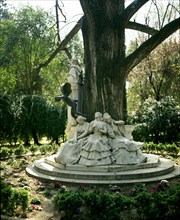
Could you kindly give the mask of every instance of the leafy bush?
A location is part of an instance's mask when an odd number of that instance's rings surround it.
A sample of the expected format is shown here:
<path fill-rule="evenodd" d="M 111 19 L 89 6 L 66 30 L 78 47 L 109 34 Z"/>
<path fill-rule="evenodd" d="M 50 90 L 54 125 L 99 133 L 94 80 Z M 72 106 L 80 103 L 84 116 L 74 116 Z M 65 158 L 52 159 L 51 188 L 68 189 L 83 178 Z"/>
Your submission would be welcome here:
<path fill-rule="evenodd" d="M 156 144 L 152 142 L 148 142 L 150 143 L 144 143 L 144 145 L 142 149 L 143 150 L 149 153 L 155 153 L 160 154 L 162 155 L 167 154 L 174 157 L 177 157 L 180 151 L 178 147 L 174 144 L 166 144 L 160 143 Z"/>
<path fill-rule="evenodd" d="M 32 204 L 39 205 L 41 204 L 41 202 L 39 198 L 37 197 L 33 197 L 35 198 L 32 198 L 30 203 Z"/>
<path fill-rule="evenodd" d="M 143 192 L 138 194 L 135 198 L 135 206 L 139 215 L 142 219 L 146 219 L 148 220 L 153 219 L 157 220 L 161 219 L 165 220 L 172 219 L 178 219 L 180 216 L 180 184 L 177 184 L 176 188 L 175 189 L 167 190 L 153 190 L 150 192 Z"/>
<path fill-rule="evenodd" d="M 6 142 L 13 143 L 11 142 L 23 141 L 27 144 L 29 144 L 31 139 L 33 138 L 36 145 L 40 144 L 39 143 L 38 139 L 45 136 L 54 141 L 58 142 L 58 138 L 62 135 L 64 139 L 64 134 L 67 117 L 66 106 L 62 105 L 53 104 L 49 101 L 43 96 L 37 95 L 26 95 L 14 97 L 15 96 L 0 95 L 0 143 Z"/>
<path fill-rule="evenodd" d="M 7 147 L 1 147 L 0 150 L 0 158 L 3 159 L 9 157 L 11 155 L 12 155 L 13 152 L 12 149 L 11 149 Z"/>
<path fill-rule="evenodd" d="M 135 122 L 137 125 L 134 130 L 133 133 L 134 140 L 145 141 L 147 142 L 152 141 L 156 143 L 160 142 L 163 143 L 177 143 L 179 140 L 180 134 L 179 130 L 180 122 L 179 107 L 178 105 L 173 98 L 169 97 L 165 97 L 159 101 L 154 100 L 150 99 L 150 98 L 145 101 L 144 104 L 139 111 L 135 118 Z"/>
<path fill-rule="evenodd" d="M 2 143 L 6 141 L 11 142 L 12 142 L 13 138 L 14 126 L 14 117 L 13 112 L 11 108 L 12 102 L 13 102 L 13 98 L 11 96 L 5 95 L 0 94 L 0 142 Z"/>
<path fill-rule="evenodd" d="M 32 153 L 33 154 L 38 151 L 38 146 L 36 145 L 31 145 L 29 149 Z"/>
<path fill-rule="evenodd" d="M 46 146 L 47 145 L 43 145 L 39 147 L 39 149 L 41 153 L 41 154 L 45 154 L 48 150 Z"/>
<path fill-rule="evenodd" d="M 114 202 L 113 197 L 111 194 L 96 189 L 85 193 L 84 196 L 84 204 L 89 216 L 92 216 L 92 220 L 98 219 L 96 220 L 107 219 L 114 219 L 114 206 L 115 206 Z"/>
<path fill-rule="evenodd" d="M 13 200 L 13 195 L 14 197 L 12 189 L 9 185 L 7 185 L 3 182 L 1 180 L 1 203 L 2 211 L 11 215 L 13 215 L 15 210 L 15 204 L 12 203 L 14 203 Z"/>
<path fill-rule="evenodd" d="M 67 116 L 66 106 L 64 105 L 59 106 L 57 105 L 49 105 L 48 111 L 47 126 L 47 137 L 53 141 L 57 141 L 55 142 L 58 143 L 58 139 L 60 135 L 63 136 L 63 140 L 64 138 L 64 133 L 66 124 Z"/>
<path fill-rule="evenodd" d="M 6 183 L 2 181 L 0 182 L 1 192 L 1 209 L 3 214 L 8 215 L 14 215 L 18 207 L 20 207 L 22 210 L 22 215 L 25 216 L 29 205 L 29 194 L 27 190 L 19 190 L 12 187 L 6 184 Z"/>
<path fill-rule="evenodd" d="M 73 219 L 73 215 L 77 213 L 79 208 L 81 207 L 82 203 L 82 199 L 80 194 L 76 192 L 63 191 L 65 192 L 63 193 L 59 193 L 53 197 L 53 201 L 55 209 L 59 211 L 65 211 L 66 215 L 66 219 L 69 220 Z"/>
<path fill-rule="evenodd" d="M 21 156 L 25 153 L 25 149 L 23 144 L 20 144 L 18 148 L 16 148 L 14 152 L 16 154 L 14 155 Z"/>
<path fill-rule="evenodd" d="M 161 219 L 165 220 L 174 219 L 179 219 L 180 215 L 180 183 L 177 183 L 174 187 L 170 187 L 168 181 L 162 180 L 161 182 L 156 184 L 151 190 L 148 190 L 144 184 L 137 184 L 132 188 L 132 192 L 127 196 L 122 196 L 119 192 L 113 193 L 104 190 L 92 189 L 88 191 L 84 190 L 71 191 L 63 190 L 61 189 L 58 194 L 53 197 L 53 201 L 55 210 L 60 211 L 65 211 L 66 214 L 65 219 L 87 219 L 98 220 L 102 219 L 115 220 L 125 219 L 125 215 L 127 219 L 139 219 L 148 220 L 153 219 L 157 220 Z M 76 210 L 80 210 L 79 214 Z"/>
<path fill-rule="evenodd" d="M 27 190 L 17 190 L 19 193 L 19 198 L 17 204 L 21 206 L 23 213 L 24 218 L 26 216 L 26 212 L 28 208 L 29 204 L 29 194 Z"/>

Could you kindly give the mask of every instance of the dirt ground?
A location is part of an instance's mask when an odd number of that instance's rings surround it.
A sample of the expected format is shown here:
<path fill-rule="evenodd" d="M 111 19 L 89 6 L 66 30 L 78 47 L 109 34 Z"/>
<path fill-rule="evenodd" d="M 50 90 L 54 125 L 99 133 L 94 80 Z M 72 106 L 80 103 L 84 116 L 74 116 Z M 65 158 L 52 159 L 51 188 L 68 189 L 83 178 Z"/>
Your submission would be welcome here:
<path fill-rule="evenodd" d="M 27 156 L 20 158 L 12 158 L 7 160 L 1 161 L 1 178 L 8 182 L 11 185 L 19 189 L 21 188 L 28 189 L 30 194 L 30 199 L 35 198 L 39 199 L 39 204 L 35 205 L 31 204 L 31 211 L 28 210 L 27 217 L 22 219 L 35 220 L 58 220 L 62 219 L 59 213 L 56 213 L 53 208 L 52 199 L 53 195 L 57 194 L 58 187 L 64 185 L 64 183 L 59 183 L 53 182 L 55 183 L 45 181 L 41 181 L 27 175 L 25 171 L 27 164 L 32 164 L 34 160 L 36 160 L 42 157 L 42 155 L 36 155 L 32 156 Z M 120 186 L 119 189 L 120 193 L 126 195 L 133 186 Z M 1 219 L 11 220 L 20 218 L 21 216 L 15 218 L 11 217 L 7 218 L 3 218 Z M 180 157 L 174 162 L 180 165 Z M 71 186 L 65 185 L 69 188 L 78 187 L 76 186 Z M 154 184 L 153 183 L 147 185 L 150 187 Z M 109 190 L 109 186 L 105 187 Z M 178 181 L 176 180 L 170 180 L 173 181 Z"/>

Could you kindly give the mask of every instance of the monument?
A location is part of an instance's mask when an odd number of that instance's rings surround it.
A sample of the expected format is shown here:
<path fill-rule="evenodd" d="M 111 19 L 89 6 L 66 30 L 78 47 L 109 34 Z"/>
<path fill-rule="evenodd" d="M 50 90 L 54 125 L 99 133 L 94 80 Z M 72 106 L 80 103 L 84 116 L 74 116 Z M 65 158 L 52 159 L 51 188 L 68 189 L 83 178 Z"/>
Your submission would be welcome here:
<path fill-rule="evenodd" d="M 47 158 L 43 158 L 34 162 L 33 166 L 28 166 L 26 170 L 28 174 L 38 178 L 71 183 L 96 184 L 122 184 L 144 182 L 149 182 L 172 178 L 176 176 L 180 176 L 180 167 L 176 166 L 171 160 L 161 158 L 157 155 L 149 154 L 145 154 L 140 151 L 143 143 L 134 141 L 131 132 L 132 128 L 125 130 L 129 127 L 122 120 L 116 121 L 106 112 L 95 112 L 93 121 L 87 122 L 86 117 L 82 112 L 82 95 L 83 77 L 79 64 L 74 60 L 68 76 L 68 82 L 61 85 L 60 90 L 62 94 L 55 97 L 56 102 L 61 100 L 68 105 L 68 123 L 66 131 L 68 134 L 68 140 L 61 145 L 57 153 Z"/>
<path fill-rule="evenodd" d="M 86 121 L 86 117 L 78 116 L 76 120 L 78 124 L 75 131 L 74 137 L 70 140 L 64 143 L 61 147 L 55 158 L 55 162 L 62 164 L 77 164 L 87 166 L 93 166 L 125 164 L 134 164 L 145 163 L 148 158 L 141 153 L 140 149 L 143 145 L 143 143 L 131 141 L 125 137 L 124 121 L 114 121 L 108 113 L 95 112 L 95 119 L 89 123 Z"/>

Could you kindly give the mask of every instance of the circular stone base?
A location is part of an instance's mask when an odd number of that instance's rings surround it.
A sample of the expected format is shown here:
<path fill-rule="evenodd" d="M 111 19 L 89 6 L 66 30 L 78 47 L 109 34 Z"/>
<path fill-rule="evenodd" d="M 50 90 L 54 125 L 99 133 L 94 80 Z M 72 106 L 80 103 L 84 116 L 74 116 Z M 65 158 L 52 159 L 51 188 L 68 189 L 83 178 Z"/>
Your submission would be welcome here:
<path fill-rule="evenodd" d="M 174 164 L 171 160 L 160 158 L 156 155 L 151 154 L 147 154 L 147 161 L 148 162 L 134 165 L 116 165 L 100 166 L 88 167 L 80 165 L 65 165 L 56 163 L 54 160 L 55 154 L 47 158 L 43 158 L 34 162 L 33 166 L 28 166 L 26 169 L 27 173 L 30 175 L 40 179 L 45 179 L 69 183 L 97 184 L 119 184 L 145 182 L 152 182 L 164 179 L 174 178 L 172 177 L 180 176 L 180 167 L 174 166 Z"/>

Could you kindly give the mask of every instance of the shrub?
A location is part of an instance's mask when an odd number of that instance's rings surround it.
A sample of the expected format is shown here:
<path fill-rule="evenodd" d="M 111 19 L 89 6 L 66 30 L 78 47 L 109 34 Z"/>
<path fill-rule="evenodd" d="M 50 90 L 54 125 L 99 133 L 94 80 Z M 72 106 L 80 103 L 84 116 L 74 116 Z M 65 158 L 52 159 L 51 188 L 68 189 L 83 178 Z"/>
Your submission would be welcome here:
<path fill-rule="evenodd" d="M 150 99 L 150 98 L 146 100 L 138 113 L 135 118 L 135 123 L 140 125 L 136 125 L 134 130 L 133 133 L 134 140 L 138 140 L 145 141 L 147 142 L 152 141 L 156 143 L 160 142 L 163 143 L 173 143 L 173 142 L 177 143 L 179 139 L 180 135 L 179 131 L 180 121 L 179 109 L 178 105 L 174 100 L 174 99 L 170 97 L 166 97 L 158 101 L 154 100 Z"/>
<path fill-rule="evenodd" d="M 29 204 L 29 194 L 27 190 L 19 190 L 19 198 L 18 203 L 19 203 L 21 207 L 23 212 L 23 216 L 25 217 L 26 216 L 26 212 L 28 208 Z"/>
<path fill-rule="evenodd" d="M 148 152 L 149 153 L 157 153 L 163 155 L 166 153 L 167 154 L 171 156 L 176 157 L 178 156 L 180 150 L 179 149 L 175 144 L 166 144 L 160 143 L 156 144 L 152 142 L 148 142 L 150 143 L 145 143 L 142 149 L 143 150 Z"/>
<path fill-rule="evenodd" d="M 46 153 L 48 149 L 47 149 L 46 145 L 43 145 L 39 147 L 39 149 L 41 153 L 41 154 L 45 154 Z"/>
<path fill-rule="evenodd" d="M 163 220 L 175 219 L 179 219 L 180 215 L 180 204 L 180 184 L 177 184 L 176 188 L 169 190 L 162 188 L 162 190 L 155 189 L 150 192 L 146 191 L 148 192 L 143 191 L 143 192 L 138 194 L 135 198 L 135 206 L 139 215 L 142 219 L 146 219 L 148 220 L 153 219 L 158 220 L 162 219 Z"/>
<path fill-rule="evenodd" d="M 15 210 L 15 204 L 12 203 L 14 203 L 13 196 L 14 196 L 13 193 L 11 186 L 7 185 L 3 182 L 1 180 L 1 201 L 2 213 L 3 211 L 6 215 L 8 213 L 9 215 L 13 215 Z"/>
<path fill-rule="evenodd" d="M 23 144 L 20 144 L 18 148 L 16 148 L 14 152 L 16 154 L 14 155 L 21 156 L 25 153 L 25 149 Z"/>
<path fill-rule="evenodd" d="M 0 142 L 2 143 L 6 141 L 7 142 L 11 143 L 13 139 L 14 127 L 15 121 L 13 112 L 11 108 L 12 102 L 13 102 L 13 98 L 11 96 L 5 95 L 0 94 Z"/>
<path fill-rule="evenodd" d="M 114 212 L 115 205 L 114 200 L 112 195 L 107 192 L 101 191 L 96 189 L 85 193 L 83 199 L 84 197 L 84 204 L 88 214 L 92 219 L 93 220 L 98 219 L 96 220 L 107 219 L 115 219 L 115 215 L 118 214 Z"/>
<path fill-rule="evenodd" d="M 53 197 L 54 208 L 60 212 L 60 211 L 64 211 L 66 215 L 66 219 L 69 220 L 73 219 L 74 214 L 76 214 L 77 213 L 79 208 L 81 207 L 82 203 L 82 199 L 80 194 L 76 192 L 63 191 L 65 192 L 63 193 L 59 193 Z"/>
<path fill-rule="evenodd" d="M 37 197 L 33 197 L 35 198 L 32 198 L 30 203 L 32 204 L 39 205 L 41 204 L 41 202 L 39 198 Z"/>
<path fill-rule="evenodd" d="M 179 151 L 178 147 L 174 144 L 168 144 L 167 146 L 166 144 L 166 149 L 167 153 L 171 155 L 172 156 L 177 156 L 179 152 Z"/>
<path fill-rule="evenodd" d="M 65 219 L 87 219 L 98 220 L 102 219 L 115 220 L 125 219 L 125 215 L 127 219 L 139 219 L 148 220 L 152 219 L 159 220 L 179 219 L 180 215 L 180 183 L 177 183 L 174 187 L 170 187 L 168 181 L 162 180 L 161 182 L 156 184 L 151 190 L 148 190 L 144 184 L 135 184 L 133 188 L 131 193 L 127 196 L 123 196 L 118 192 L 114 193 L 110 193 L 106 191 L 99 190 L 95 188 L 88 191 L 80 189 L 75 192 L 71 192 L 61 188 L 58 194 L 53 197 L 53 201 L 55 209 L 59 211 L 65 211 L 66 214 Z M 78 213 L 77 212 L 78 209 L 83 210 Z"/>
<path fill-rule="evenodd" d="M 38 146 L 36 145 L 31 145 L 29 149 L 32 153 L 33 154 L 38 151 Z"/>
<path fill-rule="evenodd" d="M 24 217 L 29 205 L 29 195 L 28 191 L 24 190 L 19 190 L 12 187 L 6 184 L 6 183 L 2 181 L 0 182 L 1 190 L 1 207 L 2 213 L 4 213 L 6 215 L 14 215 L 18 207 L 20 206 L 22 210 L 23 214 Z"/>
<path fill-rule="evenodd" d="M 1 159 L 8 158 L 11 154 L 12 156 L 13 151 L 10 149 L 6 147 L 1 147 L 0 152 L 0 157 Z"/>

